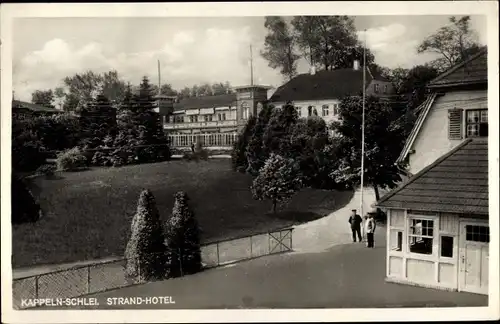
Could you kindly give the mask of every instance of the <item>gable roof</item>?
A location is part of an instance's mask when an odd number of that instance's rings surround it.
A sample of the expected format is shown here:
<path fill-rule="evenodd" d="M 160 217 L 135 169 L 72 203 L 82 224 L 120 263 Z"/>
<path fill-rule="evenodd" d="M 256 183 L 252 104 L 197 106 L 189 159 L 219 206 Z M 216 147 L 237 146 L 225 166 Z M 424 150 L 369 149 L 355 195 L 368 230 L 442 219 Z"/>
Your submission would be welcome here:
<path fill-rule="evenodd" d="M 482 83 L 487 83 L 488 78 L 487 67 L 487 49 L 485 48 L 480 51 L 466 60 L 452 67 L 429 82 L 428 87 L 431 88 L 437 88 L 444 87 Z"/>
<path fill-rule="evenodd" d="M 362 90 L 363 84 L 363 71 L 350 68 L 327 71 L 318 71 L 313 75 L 309 73 L 300 74 L 278 88 L 270 98 L 270 102 L 279 102 L 309 100 L 334 99 L 339 99 L 348 95 L 359 95 Z M 369 69 L 367 69 L 366 79 L 367 86 L 374 78 Z"/>
<path fill-rule="evenodd" d="M 12 109 L 22 109 L 22 108 L 30 110 L 36 112 L 47 112 L 58 113 L 62 113 L 63 111 L 50 107 L 46 107 L 41 105 L 31 103 L 17 100 L 12 100 Z"/>
<path fill-rule="evenodd" d="M 219 95 L 209 96 L 192 97 L 183 99 L 179 102 L 174 104 L 174 111 L 189 109 L 214 108 L 216 107 L 229 106 L 234 106 L 236 103 L 236 95 L 237 94 L 233 93 Z"/>
<path fill-rule="evenodd" d="M 472 85 L 484 83 L 487 83 L 487 49 L 482 50 L 465 61 L 456 65 L 438 76 L 426 86 L 437 91 L 447 87 L 462 85 Z M 416 110 L 419 114 L 416 122 L 412 129 L 412 130 L 405 143 L 403 150 L 397 160 L 397 164 L 401 162 L 405 159 L 411 148 L 428 114 L 437 95 L 436 93 L 432 93 Z"/>
<path fill-rule="evenodd" d="M 436 212 L 449 212 L 463 214 L 488 214 L 489 210 L 488 195 L 488 144 L 486 139 L 468 139 L 412 177 L 407 183 L 385 195 L 375 204 L 380 207 L 409 209 Z"/>
<path fill-rule="evenodd" d="M 397 160 L 397 163 L 403 162 L 410 150 L 421 128 L 426 117 L 429 112 L 432 105 L 437 95 L 436 93 L 431 93 L 433 94 L 429 95 L 423 103 L 415 109 L 419 114 L 416 121 L 414 126 L 411 131 L 399 156 Z"/>

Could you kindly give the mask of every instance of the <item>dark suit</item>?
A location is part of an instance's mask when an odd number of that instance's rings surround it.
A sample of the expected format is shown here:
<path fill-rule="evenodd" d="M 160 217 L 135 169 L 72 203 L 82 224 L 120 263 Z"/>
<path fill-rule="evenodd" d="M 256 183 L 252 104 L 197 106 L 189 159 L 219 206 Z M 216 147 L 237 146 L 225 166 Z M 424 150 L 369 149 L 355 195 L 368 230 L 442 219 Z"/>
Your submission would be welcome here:
<path fill-rule="evenodd" d="M 353 216 L 351 215 L 349 219 L 349 223 L 351 224 L 351 228 L 352 232 L 353 242 L 356 242 L 356 233 L 360 243 L 362 240 L 361 231 L 361 227 L 362 219 L 360 215 L 357 214 Z"/>

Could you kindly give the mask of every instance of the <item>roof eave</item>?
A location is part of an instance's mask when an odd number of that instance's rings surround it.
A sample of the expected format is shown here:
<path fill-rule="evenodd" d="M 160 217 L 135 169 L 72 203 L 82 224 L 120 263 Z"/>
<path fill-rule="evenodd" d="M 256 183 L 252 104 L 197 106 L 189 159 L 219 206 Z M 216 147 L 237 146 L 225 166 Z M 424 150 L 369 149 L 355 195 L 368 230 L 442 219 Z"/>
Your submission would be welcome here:
<path fill-rule="evenodd" d="M 418 179 L 431 169 L 453 154 L 464 146 L 473 140 L 470 138 L 465 140 L 454 148 L 442 156 L 432 163 L 424 168 L 416 174 L 407 182 L 383 196 L 379 201 L 377 201 L 375 205 L 382 206 L 382 203 L 392 197 L 399 192 Z"/>

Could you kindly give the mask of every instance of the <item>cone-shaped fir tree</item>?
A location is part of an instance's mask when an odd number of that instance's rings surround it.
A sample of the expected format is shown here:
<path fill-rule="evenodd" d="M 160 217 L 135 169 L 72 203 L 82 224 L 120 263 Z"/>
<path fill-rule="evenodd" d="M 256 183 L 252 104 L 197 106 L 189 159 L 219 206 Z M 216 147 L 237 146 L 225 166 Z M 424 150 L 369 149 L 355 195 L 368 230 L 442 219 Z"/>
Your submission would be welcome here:
<path fill-rule="evenodd" d="M 147 190 L 143 190 L 140 195 L 136 213 L 132 221 L 131 236 L 126 248 L 125 255 L 127 262 L 126 272 L 128 276 L 138 278 L 140 281 L 163 278 L 167 275 L 166 270 L 166 259 L 163 229 L 160 222 L 159 214 L 154 197 L 151 191 Z"/>
<path fill-rule="evenodd" d="M 200 239 L 200 231 L 194 214 L 188 205 L 189 198 L 186 193 L 182 192 L 175 193 L 175 201 L 172 214 L 167 224 L 166 235 L 169 273 L 171 277 L 181 276 L 182 275 L 195 273 L 201 270 L 202 266 L 201 262 Z"/>

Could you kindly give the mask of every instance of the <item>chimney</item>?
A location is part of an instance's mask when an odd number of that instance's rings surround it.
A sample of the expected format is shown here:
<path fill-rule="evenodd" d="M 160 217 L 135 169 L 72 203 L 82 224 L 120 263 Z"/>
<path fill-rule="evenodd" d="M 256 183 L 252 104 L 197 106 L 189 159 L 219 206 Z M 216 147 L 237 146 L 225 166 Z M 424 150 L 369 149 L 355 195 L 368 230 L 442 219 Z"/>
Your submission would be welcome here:
<path fill-rule="evenodd" d="M 310 74 L 313 75 L 315 75 L 316 71 L 314 66 L 311 66 L 310 70 Z"/>
<path fill-rule="evenodd" d="M 353 64 L 353 68 L 355 71 L 359 70 L 359 62 L 358 60 L 354 60 Z"/>

